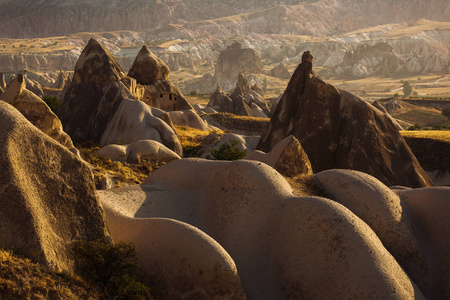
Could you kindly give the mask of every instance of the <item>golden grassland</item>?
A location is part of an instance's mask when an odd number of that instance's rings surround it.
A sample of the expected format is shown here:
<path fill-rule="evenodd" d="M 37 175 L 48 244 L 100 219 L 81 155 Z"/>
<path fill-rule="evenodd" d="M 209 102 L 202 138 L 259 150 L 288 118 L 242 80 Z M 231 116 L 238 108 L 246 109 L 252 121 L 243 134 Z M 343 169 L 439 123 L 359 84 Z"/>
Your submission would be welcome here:
<path fill-rule="evenodd" d="M 450 130 L 446 131 L 428 130 L 423 130 L 419 131 L 402 131 L 400 132 L 403 137 L 413 138 L 430 139 L 441 141 L 445 142 L 450 143 Z"/>
<path fill-rule="evenodd" d="M 5 299 L 99 299 L 99 297 L 91 287 L 79 277 L 70 274 L 53 272 L 47 268 L 35 263 L 28 259 L 19 257 L 15 255 L 10 251 L 0 250 L 0 298 Z"/>
<path fill-rule="evenodd" d="M 83 159 L 93 166 L 92 172 L 93 171 L 96 187 L 101 188 L 103 177 L 108 176 L 114 179 L 119 187 L 121 186 L 135 184 L 141 184 L 148 176 L 149 174 L 166 164 L 163 162 L 142 160 L 137 164 L 132 164 L 124 162 L 114 161 L 108 158 L 100 156 L 96 152 L 101 148 L 97 145 L 90 145 L 85 144 L 81 145 L 76 145 Z"/>

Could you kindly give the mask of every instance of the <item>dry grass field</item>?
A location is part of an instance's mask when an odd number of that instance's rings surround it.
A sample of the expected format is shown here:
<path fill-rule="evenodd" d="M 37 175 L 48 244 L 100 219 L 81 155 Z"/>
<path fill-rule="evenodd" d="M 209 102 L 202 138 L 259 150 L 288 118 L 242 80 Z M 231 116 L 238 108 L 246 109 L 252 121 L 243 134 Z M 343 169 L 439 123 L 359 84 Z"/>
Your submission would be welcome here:
<path fill-rule="evenodd" d="M 431 139 L 445 142 L 450 143 L 450 131 L 441 131 L 427 130 L 423 130 L 421 131 L 401 131 L 402 136 L 412 138 L 414 138 Z"/>

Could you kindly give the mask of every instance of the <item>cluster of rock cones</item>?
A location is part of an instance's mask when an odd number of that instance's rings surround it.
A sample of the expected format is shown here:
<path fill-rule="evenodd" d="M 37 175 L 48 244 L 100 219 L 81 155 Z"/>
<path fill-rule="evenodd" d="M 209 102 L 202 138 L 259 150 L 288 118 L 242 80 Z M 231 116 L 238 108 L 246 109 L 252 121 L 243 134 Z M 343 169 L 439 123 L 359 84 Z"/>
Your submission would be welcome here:
<path fill-rule="evenodd" d="M 41 116 L 33 117 L 23 105 L 46 105 L 23 89 L 23 80 L 16 78 L 17 88 L 9 87 L 0 102 L 0 201 L 3 208 L 0 218 L 0 245 L 55 269 L 73 271 L 74 259 L 69 250 L 72 243 L 78 240 L 126 241 L 134 243 L 155 297 L 163 299 L 299 299 L 446 299 L 450 297 L 450 223 L 447 217 L 450 212 L 450 188 L 434 187 L 388 116 L 350 93 L 334 88 L 313 74 L 311 53 L 305 53 L 303 60 L 295 72 L 257 148 L 264 151 L 255 152 L 246 160 L 231 162 L 196 159 L 177 159 L 151 174 L 142 185 L 96 192 L 88 166 L 68 148 L 72 148 L 58 122 L 58 130 L 50 134 L 41 123 Z M 76 142 L 91 139 L 108 144 L 116 137 L 159 140 L 181 154 L 167 114 L 132 98 L 137 91 L 133 82 L 97 42 L 90 41 L 77 64 L 73 81 L 66 91 L 60 115 L 65 130 Z M 280 172 L 288 177 L 302 175 L 315 186 L 320 193 L 303 195 L 294 192 Z M 43 115 L 58 119 L 46 111 Z"/>

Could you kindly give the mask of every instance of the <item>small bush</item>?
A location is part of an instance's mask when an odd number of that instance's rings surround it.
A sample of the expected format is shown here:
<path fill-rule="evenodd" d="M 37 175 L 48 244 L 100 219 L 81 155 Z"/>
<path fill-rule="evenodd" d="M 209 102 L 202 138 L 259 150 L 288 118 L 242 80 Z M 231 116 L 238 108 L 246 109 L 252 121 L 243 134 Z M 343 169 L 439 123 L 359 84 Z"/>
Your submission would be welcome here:
<path fill-rule="evenodd" d="M 46 96 L 42 98 L 44 99 L 43 100 L 55 114 L 56 114 L 59 108 L 60 104 L 59 99 L 55 96 Z"/>
<path fill-rule="evenodd" d="M 246 156 L 247 155 L 247 151 L 246 150 L 242 151 L 237 147 L 238 141 L 234 140 L 230 140 L 230 144 L 226 143 L 221 145 L 218 150 L 216 149 L 212 149 L 211 152 L 212 158 L 216 160 L 230 160 L 232 161 L 240 159 Z"/>
<path fill-rule="evenodd" d="M 410 96 L 412 94 L 413 90 L 413 85 L 408 81 L 404 81 L 403 84 L 403 92 L 406 97 Z"/>
<path fill-rule="evenodd" d="M 400 96 L 399 93 L 395 93 L 394 96 L 396 98 L 398 98 Z"/>
<path fill-rule="evenodd" d="M 77 271 L 86 281 L 98 288 L 102 299 L 152 299 L 149 288 L 137 280 L 139 272 L 137 253 L 133 245 L 124 243 L 112 244 L 108 244 L 98 241 L 94 241 L 86 242 L 82 241 L 74 244 L 73 251 L 77 259 Z"/>
<path fill-rule="evenodd" d="M 408 130 L 414 130 L 412 131 L 417 130 L 423 130 L 423 127 L 419 124 L 415 124 L 415 125 L 408 128 Z"/>

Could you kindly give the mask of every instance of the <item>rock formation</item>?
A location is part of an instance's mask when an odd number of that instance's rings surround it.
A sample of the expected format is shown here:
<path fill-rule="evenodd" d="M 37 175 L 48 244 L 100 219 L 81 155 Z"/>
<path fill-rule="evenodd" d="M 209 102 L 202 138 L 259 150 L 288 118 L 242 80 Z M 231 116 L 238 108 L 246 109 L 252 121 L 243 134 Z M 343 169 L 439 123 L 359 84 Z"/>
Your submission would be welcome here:
<path fill-rule="evenodd" d="M 65 148 L 44 134 L 23 117 L 14 107 L 0 100 L 0 167 L 2 171 L 0 175 L 0 199 L 2 210 L 0 217 L 0 243 L 5 250 L 12 250 L 17 254 L 22 255 L 58 271 L 66 270 L 73 273 L 74 258 L 71 253 L 71 246 L 74 241 L 81 240 L 110 240 L 102 209 L 97 201 L 92 174 L 88 166 Z"/>
<path fill-rule="evenodd" d="M 283 63 L 280 63 L 280 64 L 271 69 L 270 74 L 273 78 L 274 77 L 285 79 L 290 79 L 291 77 L 291 75 L 286 67 Z"/>
<path fill-rule="evenodd" d="M 225 93 L 220 85 L 217 85 L 217 87 L 214 93 L 212 94 L 210 99 L 206 107 L 210 107 L 219 112 L 234 113 L 234 108 L 232 99 Z"/>
<path fill-rule="evenodd" d="M 0 72 L 0 88 L 3 88 L 1 89 L 6 90 L 6 86 L 7 88 L 6 84 L 4 74 L 3 72 Z"/>
<path fill-rule="evenodd" d="M 37 96 L 42 98 L 44 94 L 44 93 L 40 84 L 37 82 L 28 78 L 25 74 L 24 76 L 26 84 L 26 89 L 30 91 L 36 95 Z"/>
<path fill-rule="evenodd" d="M 326 83 L 312 73 L 312 57 L 309 52 L 305 52 L 301 63 L 295 72 L 275 111 L 269 126 L 262 136 L 257 148 L 267 153 L 280 141 L 289 135 L 294 135 L 300 142 L 311 162 L 313 169 L 317 172 L 328 169 L 338 168 L 358 170 L 373 175 L 387 185 L 401 185 L 413 187 L 421 187 L 433 185 L 431 181 L 420 165 L 388 116 L 353 94 L 336 88 Z"/>
<path fill-rule="evenodd" d="M 90 39 L 80 56 L 76 64 L 74 75 L 72 81 L 65 92 L 58 114 L 66 132 L 71 136 L 73 141 L 77 143 L 87 140 L 91 140 L 98 143 L 99 142 L 109 122 L 112 118 L 123 99 L 132 98 L 136 97 L 132 93 L 122 81 L 126 76 L 121 67 L 108 51 L 99 43 L 95 39 Z"/>
<path fill-rule="evenodd" d="M 68 74 L 62 70 L 60 70 L 58 74 L 58 76 L 53 86 L 53 88 L 58 89 L 63 89 L 65 86 L 69 78 Z"/>
<path fill-rule="evenodd" d="M 157 57 L 144 45 L 139 52 L 132 66 L 129 71 L 128 76 L 136 79 L 137 83 L 144 87 L 144 93 L 142 99 L 148 105 L 168 111 L 175 110 L 192 109 L 192 107 L 186 100 L 178 88 L 173 85 L 169 80 L 169 69 L 163 61 Z"/>
<path fill-rule="evenodd" d="M 79 152 L 75 149 L 70 137 L 63 131 L 63 127 L 60 120 L 58 118 L 51 110 L 43 100 L 30 91 L 25 88 L 25 77 L 20 73 L 11 83 L 6 93 L 0 97 L 0 99 L 14 106 L 26 119 L 43 132 L 55 140 L 75 153 Z"/>
<path fill-rule="evenodd" d="M 116 214 L 121 213 L 135 221 L 157 218 L 169 218 L 195 226 L 220 244 L 235 262 L 247 299 L 284 299 L 291 298 L 332 299 L 345 299 L 360 295 L 366 299 L 425 299 L 418 287 L 388 251 L 372 229 L 356 215 L 342 205 L 328 199 L 316 197 L 295 197 L 289 185 L 280 174 L 265 164 L 248 161 L 223 162 L 194 159 L 182 159 L 171 163 L 152 173 L 142 186 L 112 191 L 99 191 L 102 204 Z M 108 217 L 113 228 L 112 235 L 114 240 L 119 233 L 120 222 Z M 393 206 L 391 212 L 378 216 L 385 222 L 390 221 L 390 216 L 400 214 Z M 444 269 L 449 259 L 442 256 L 436 263 L 442 263 Z M 446 286 L 436 285 L 439 297 L 445 296 L 440 290 Z M 385 198 L 381 195 L 373 201 L 379 201 L 381 206 Z M 436 235 L 436 240 L 445 241 L 446 236 Z M 180 276 L 180 280 L 189 282 L 190 278 Z M 440 232 L 438 227 L 431 225 L 435 232 Z M 122 239 L 130 234 L 120 233 Z M 439 224 L 448 224 L 445 218 Z M 143 240 L 140 235 L 133 240 Z M 394 245 L 400 249 L 402 245 Z"/>
<path fill-rule="evenodd" d="M 361 44 L 355 50 L 346 52 L 343 62 L 339 67 L 343 69 L 344 72 L 351 73 L 352 76 L 357 77 L 365 77 L 379 75 L 391 74 L 402 71 L 400 67 L 402 63 L 401 59 L 395 52 L 392 46 L 387 43 L 379 43 L 375 45 Z"/>
<path fill-rule="evenodd" d="M 225 81 L 230 81 L 234 82 L 237 78 L 237 75 L 241 72 L 247 74 L 253 73 L 254 74 L 262 74 L 263 72 L 262 64 L 261 59 L 253 49 L 245 49 L 241 47 L 241 44 L 237 42 L 227 47 L 224 51 L 220 52 L 215 68 L 215 72 L 214 77 L 215 82 L 220 83 L 224 80 Z"/>
<path fill-rule="evenodd" d="M 267 118 L 270 113 L 269 107 L 264 100 L 262 95 L 253 89 L 248 79 L 243 73 L 239 73 L 235 88 L 229 97 L 223 90 L 220 85 L 218 85 L 215 92 L 213 93 L 207 106 L 210 107 L 219 112 L 232 113 L 242 116 L 251 116 Z M 253 88 L 257 90 L 259 88 L 255 87 Z"/>
<path fill-rule="evenodd" d="M 449 255 L 444 249 L 448 249 L 448 229 L 450 225 L 442 217 L 450 208 L 444 201 L 450 196 L 450 188 L 399 189 L 393 191 L 371 176 L 360 172 L 349 170 L 328 170 L 315 175 L 315 179 L 333 199 L 349 209 L 371 227 L 383 243 L 387 250 L 392 254 L 414 282 L 418 285 L 422 293 L 429 299 L 446 299 L 450 294 L 450 290 L 446 282 L 442 279 L 448 276 Z M 430 239 L 433 234 L 435 238 Z"/>
<path fill-rule="evenodd" d="M 142 85 L 148 85 L 152 83 L 157 80 L 168 80 L 170 71 L 166 64 L 160 59 L 156 56 L 144 45 L 139 51 L 135 60 L 133 64 L 128 73 L 128 76 L 135 78 L 138 83 Z"/>
<path fill-rule="evenodd" d="M 104 131 L 100 141 L 101 146 L 120 143 L 125 144 L 131 144 L 140 140 L 154 140 L 161 143 L 178 154 L 182 156 L 182 148 L 178 137 L 172 127 L 160 117 L 155 116 L 154 112 L 151 107 L 142 102 L 137 100 L 123 99 L 111 120 Z"/>
<path fill-rule="evenodd" d="M 294 136 L 290 135 L 281 141 L 267 154 L 261 151 L 257 150 L 252 151 L 242 159 L 249 160 L 253 160 L 263 162 L 272 167 L 284 176 L 291 177 L 302 175 L 312 175 L 313 171 L 308 157 L 299 142 Z"/>
<path fill-rule="evenodd" d="M 179 155 L 162 144 L 156 141 L 152 140 L 141 140 L 132 144 L 127 147 L 127 162 L 132 163 L 139 163 L 140 159 L 154 160 L 167 163 L 181 158 Z"/>
<path fill-rule="evenodd" d="M 199 116 L 194 110 L 190 109 L 188 110 L 167 112 L 174 125 L 181 126 L 186 126 L 204 131 L 209 131 L 210 129 L 207 123 L 199 117 Z"/>
<path fill-rule="evenodd" d="M 141 269 L 152 279 L 147 283 L 152 289 L 152 295 L 157 299 L 182 299 L 188 297 L 193 297 L 197 299 L 212 299 L 218 296 L 228 299 L 242 300 L 246 299 L 239 276 L 234 262 L 227 252 L 213 239 L 197 228 L 186 223 L 171 219 L 157 218 L 136 219 L 126 213 L 118 211 L 116 206 L 105 202 L 105 210 L 107 215 L 109 228 L 116 241 L 132 243 L 137 248 Z"/>

